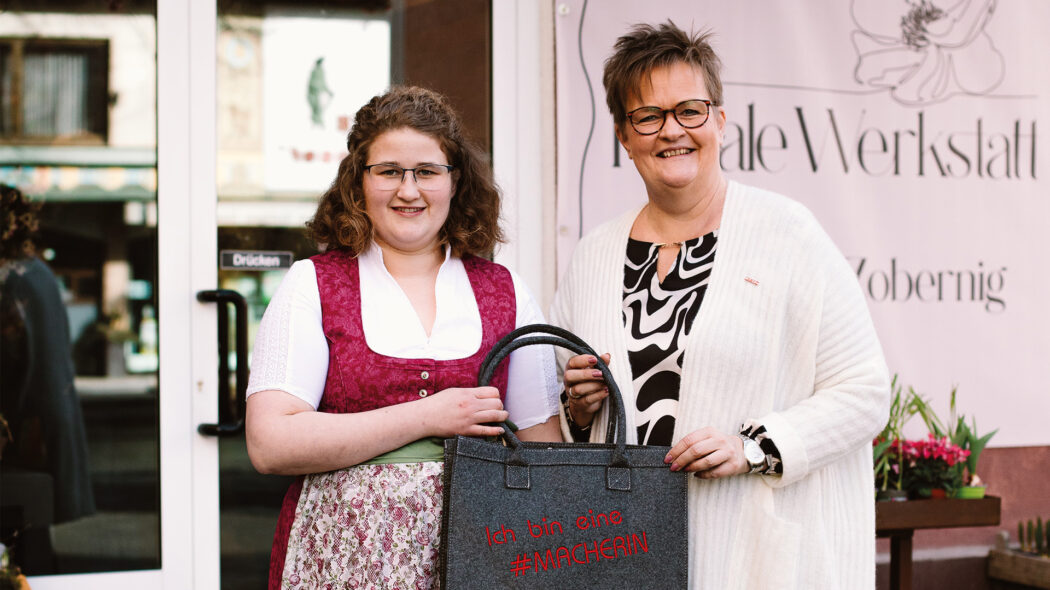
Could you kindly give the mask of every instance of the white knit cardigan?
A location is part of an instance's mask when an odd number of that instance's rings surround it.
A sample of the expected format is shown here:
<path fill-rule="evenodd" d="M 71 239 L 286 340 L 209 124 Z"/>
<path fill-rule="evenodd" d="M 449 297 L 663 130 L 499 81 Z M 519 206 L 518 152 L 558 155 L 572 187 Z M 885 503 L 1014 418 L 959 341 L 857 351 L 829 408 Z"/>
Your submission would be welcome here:
<path fill-rule="evenodd" d="M 809 211 L 800 204 L 773 193 L 733 182 L 729 183 L 710 283 L 687 340 L 674 440 L 707 425 L 734 434 L 747 419 L 764 424 L 783 460 L 783 476 L 740 475 L 708 481 L 689 476 L 690 588 L 715 590 L 750 589 L 872 589 L 875 585 L 875 537 L 871 441 L 884 425 L 888 416 L 889 383 L 885 361 L 862 294 L 851 268 Z M 625 252 L 637 209 L 599 227 L 579 243 L 553 303 L 550 321 L 576 333 L 600 353 L 611 352 L 610 367 L 626 403 L 628 443 L 636 443 L 635 402 L 622 317 L 622 292 Z M 593 421 L 592 441 L 604 440 L 607 403 Z"/>

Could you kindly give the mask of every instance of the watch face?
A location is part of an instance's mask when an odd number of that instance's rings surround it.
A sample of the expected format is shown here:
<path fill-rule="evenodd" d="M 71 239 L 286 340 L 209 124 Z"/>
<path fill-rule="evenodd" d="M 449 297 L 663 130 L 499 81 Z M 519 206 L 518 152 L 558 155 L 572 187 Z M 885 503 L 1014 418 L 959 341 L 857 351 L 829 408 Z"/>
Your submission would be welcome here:
<path fill-rule="evenodd" d="M 765 454 L 760 447 L 759 444 L 753 440 L 745 441 L 744 448 L 745 457 L 748 462 L 753 465 L 762 463 L 765 459 Z"/>

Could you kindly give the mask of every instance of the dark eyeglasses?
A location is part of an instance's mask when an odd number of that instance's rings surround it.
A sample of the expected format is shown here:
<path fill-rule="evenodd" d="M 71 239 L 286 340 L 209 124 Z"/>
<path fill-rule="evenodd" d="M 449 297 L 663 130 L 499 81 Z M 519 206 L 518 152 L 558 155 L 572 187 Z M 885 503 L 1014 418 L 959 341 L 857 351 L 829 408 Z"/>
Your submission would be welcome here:
<path fill-rule="evenodd" d="M 642 135 L 651 135 L 660 131 L 665 123 L 667 113 L 672 113 L 679 125 L 685 128 L 697 128 L 703 126 L 709 117 L 713 104 L 710 100 L 702 99 L 694 99 L 681 102 L 671 109 L 663 109 L 653 106 L 645 106 L 629 111 L 626 115 L 635 131 Z"/>

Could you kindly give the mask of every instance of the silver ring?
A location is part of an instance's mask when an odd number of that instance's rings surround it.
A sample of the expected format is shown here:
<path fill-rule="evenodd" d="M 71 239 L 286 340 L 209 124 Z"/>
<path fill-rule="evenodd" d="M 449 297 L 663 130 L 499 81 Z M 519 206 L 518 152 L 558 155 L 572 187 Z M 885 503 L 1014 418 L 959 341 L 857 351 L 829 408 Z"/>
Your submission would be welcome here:
<path fill-rule="evenodd" d="M 585 396 L 583 395 L 585 394 L 578 394 L 573 391 L 573 386 L 570 386 L 567 390 L 568 397 L 573 400 L 577 400 Z"/>

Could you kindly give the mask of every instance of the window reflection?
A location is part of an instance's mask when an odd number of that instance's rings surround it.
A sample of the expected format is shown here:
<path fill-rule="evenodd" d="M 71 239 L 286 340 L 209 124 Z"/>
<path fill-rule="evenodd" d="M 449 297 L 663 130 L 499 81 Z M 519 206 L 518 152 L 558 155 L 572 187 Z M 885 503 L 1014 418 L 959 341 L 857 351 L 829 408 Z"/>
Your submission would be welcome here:
<path fill-rule="evenodd" d="M 36 217 L 32 251 L 4 258 L 0 279 L 2 320 L 1 412 L 11 428 L 0 462 L 0 540 L 11 546 L 11 560 L 30 575 L 155 568 L 160 566 L 158 417 L 157 412 L 158 328 L 156 318 L 156 11 L 152 1 L 129 2 L 36 0 L 32 2 L 8 1 L 0 15 L 0 183 L 26 195 Z M 5 189 L 3 219 L 9 220 L 17 205 Z"/>
<path fill-rule="evenodd" d="M 0 41 L 0 54 L 2 63 L 0 75 L 0 90 L 3 94 L 0 136 L 10 140 L 103 143 L 106 137 L 108 113 L 108 83 L 109 45 L 107 40 L 75 40 L 46 38 L 13 38 Z"/>

